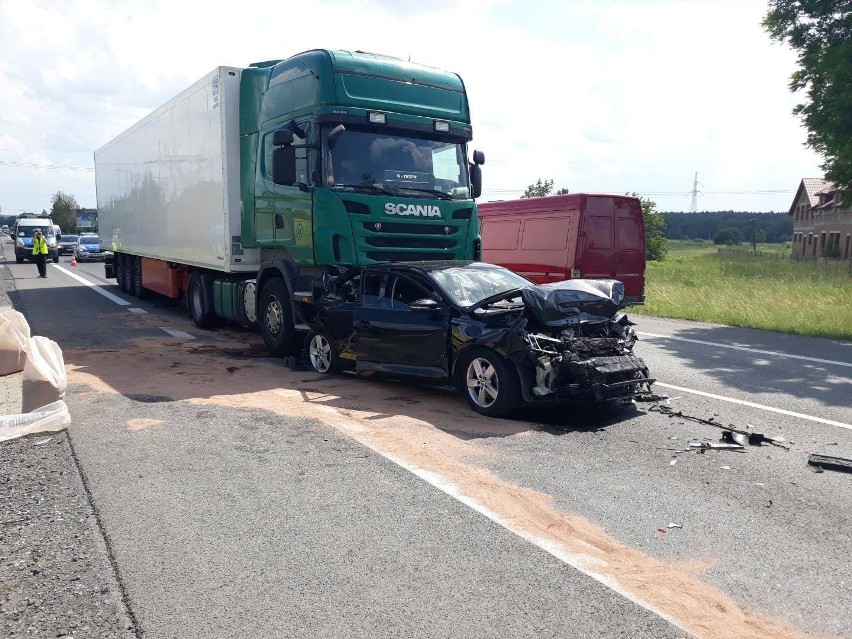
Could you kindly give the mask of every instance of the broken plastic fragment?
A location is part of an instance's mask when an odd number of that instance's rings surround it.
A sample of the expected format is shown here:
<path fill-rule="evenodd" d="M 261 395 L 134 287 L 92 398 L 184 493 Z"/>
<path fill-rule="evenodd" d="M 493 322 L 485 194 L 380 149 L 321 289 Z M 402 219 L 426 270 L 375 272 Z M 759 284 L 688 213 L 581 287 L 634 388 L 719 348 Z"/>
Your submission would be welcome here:
<path fill-rule="evenodd" d="M 667 527 L 669 528 L 667 529 L 679 528 L 677 529 L 682 529 L 682 525 L 678 524 L 679 523 L 670 522 Z"/>

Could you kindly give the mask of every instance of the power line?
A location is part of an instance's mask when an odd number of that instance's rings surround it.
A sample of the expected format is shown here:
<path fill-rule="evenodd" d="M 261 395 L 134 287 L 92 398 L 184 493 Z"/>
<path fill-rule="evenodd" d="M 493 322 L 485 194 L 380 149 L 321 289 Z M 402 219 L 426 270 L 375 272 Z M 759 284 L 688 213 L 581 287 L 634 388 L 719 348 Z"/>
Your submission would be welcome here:
<path fill-rule="evenodd" d="M 23 168 L 44 169 L 57 171 L 80 172 L 94 172 L 94 168 L 70 165 L 57 165 L 49 163 L 31 163 L 12 161 L 6 161 L 0 160 L 0 165 L 13 166 Z"/>

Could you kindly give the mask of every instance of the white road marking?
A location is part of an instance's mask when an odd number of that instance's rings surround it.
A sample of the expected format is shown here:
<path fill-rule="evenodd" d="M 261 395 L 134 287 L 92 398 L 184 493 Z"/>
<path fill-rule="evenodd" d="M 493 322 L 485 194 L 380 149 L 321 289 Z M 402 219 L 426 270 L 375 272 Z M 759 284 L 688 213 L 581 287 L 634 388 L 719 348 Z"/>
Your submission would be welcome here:
<path fill-rule="evenodd" d="M 819 363 L 848 367 L 852 368 L 852 363 L 796 355 L 778 351 L 771 351 L 706 341 L 667 335 L 658 334 L 636 331 L 638 335 L 654 338 L 663 339 L 667 339 L 716 347 L 742 351 L 785 358 L 797 359 Z"/>
<path fill-rule="evenodd" d="M 176 338 L 190 340 L 197 339 L 192 335 L 184 331 L 177 330 L 164 327 L 159 328 L 172 336 Z"/>
<path fill-rule="evenodd" d="M 852 424 L 845 423 L 826 419 L 765 405 L 710 393 L 667 384 L 657 381 L 653 385 L 676 390 L 682 392 L 694 394 L 710 398 L 768 411 L 807 420 L 852 430 Z"/>
<path fill-rule="evenodd" d="M 449 481 L 440 474 L 418 467 L 395 455 L 382 450 L 367 439 L 361 437 L 344 428 L 333 426 L 347 437 L 351 437 L 371 450 L 418 477 L 434 487 L 509 531 L 587 576 L 592 578 L 623 597 L 667 621 L 684 632 L 687 631 L 675 619 L 621 586 L 616 579 L 595 571 L 593 567 L 601 562 L 593 558 L 580 554 L 568 553 L 557 543 L 548 540 L 517 527 L 475 499 L 462 493 L 459 487 Z"/>
<path fill-rule="evenodd" d="M 121 306 L 130 306 L 131 302 L 125 300 L 105 290 L 97 285 L 69 270 L 53 263 L 52 267 L 68 275 L 79 282 L 91 288 L 108 299 Z"/>
<path fill-rule="evenodd" d="M 146 313 L 148 312 L 143 309 L 136 307 L 132 307 L 125 309 L 132 313 L 137 314 L 148 314 Z"/>

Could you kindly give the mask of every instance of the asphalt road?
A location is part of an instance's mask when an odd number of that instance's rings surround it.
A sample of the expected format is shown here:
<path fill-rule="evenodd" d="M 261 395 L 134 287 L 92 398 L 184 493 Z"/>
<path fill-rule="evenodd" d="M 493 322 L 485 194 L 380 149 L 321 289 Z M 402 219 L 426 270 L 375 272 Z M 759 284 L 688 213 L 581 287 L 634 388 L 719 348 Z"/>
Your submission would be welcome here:
<path fill-rule="evenodd" d="M 292 371 L 263 354 L 258 336 L 230 326 L 202 332 L 191 325 L 182 309 L 166 302 L 135 300 L 102 279 L 102 264 L 69 266 L 67 258 L 43 280 L 37 279 L 34 264 L 7 264 L 17 287 L 16 302 L 37 332 L 61 344 L 69 372 L 70 437 L 103 527 L 138 635 L 149 637 L 221 636 L 606 637 L 850 636 L 852 475 L 812 472 L 806 464 L 810 452 L 852 457 L 852 344 L 635 316 L 642 341 L 638 348 L 674 411 L 785 438 L 789 450 L 767 445 L 741 451 L 682 452 L 690 440 L 717 441 L 720 429 L 643 406 L 615 415 L 584 411 L 520 411 L 509 420 L 488 420 L 471 414 L 460 398 L 443 389 Z M 80 282 L 73 274 L 128 302 L 122 306 Z"/>

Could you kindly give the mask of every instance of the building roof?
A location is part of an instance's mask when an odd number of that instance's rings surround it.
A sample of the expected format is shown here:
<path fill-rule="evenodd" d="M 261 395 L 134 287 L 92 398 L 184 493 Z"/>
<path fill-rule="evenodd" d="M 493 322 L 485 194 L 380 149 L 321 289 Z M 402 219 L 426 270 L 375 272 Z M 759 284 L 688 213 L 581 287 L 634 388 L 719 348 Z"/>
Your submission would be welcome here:
<path fill-rule="evenodd" d="M 792 204 L 789 210 L 789 214 L 793 215 L 802 194 L 803 190 L 808 199 L 809 206 L 814 207 L 819 205 L 819 199 L 818 194 L 822 191 L 834 188 L 834 183 L 821 178 L 803 178 L 797 191 Z"/>

